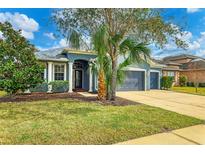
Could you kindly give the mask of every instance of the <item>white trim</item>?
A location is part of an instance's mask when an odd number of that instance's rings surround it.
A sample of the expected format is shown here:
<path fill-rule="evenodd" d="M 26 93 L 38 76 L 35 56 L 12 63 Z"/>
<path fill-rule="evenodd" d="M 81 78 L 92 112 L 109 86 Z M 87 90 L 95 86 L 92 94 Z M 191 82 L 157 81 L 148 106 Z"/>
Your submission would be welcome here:
<path fill-rule="evenodd" d="M 96 73 L 95 74 L 95 89 L 97 92 L 98 88 L 98 77 Z"/>
<path fill-rule="evenodd" d="M 44 68 L 44 80 L 47 80 L 47 68 Z"/>
<path fill-rule="evenodd" d="M 52 70 L 53 72 L 52 66 L 53 68 L 53 63 L 52 62 L 48 62 L 48 83 L 52 81 L 52 72 L 53 74 Z"/>
<path fill-rule="evenodd" d="M 122 70 L 127 71 L 145 71 L 146 73 L 146 69 L 139 68 L 133 67 L 127 67 Z"/>
<path fill-rule="evenodd" d="M 89 92 L 92 92 L 93 90 L 93 77 L 92 64 L 89 64 Z"/>
<path fill-rule="evenodd" d="M 152 70 L 151 68 L 150 72 L 154 72 L 159 73 L 162 71 L 156 70 Z"/>
<path fill-rule="evenodd" d="M 70 61 L 68 64 L 69 70 L 69 80 L 68 78 L 69 82 L 69 92 L 72 92 L 73 84 L 72 86 L 73 82 L 72 80 L 73 78 L 73 62 Z"/>

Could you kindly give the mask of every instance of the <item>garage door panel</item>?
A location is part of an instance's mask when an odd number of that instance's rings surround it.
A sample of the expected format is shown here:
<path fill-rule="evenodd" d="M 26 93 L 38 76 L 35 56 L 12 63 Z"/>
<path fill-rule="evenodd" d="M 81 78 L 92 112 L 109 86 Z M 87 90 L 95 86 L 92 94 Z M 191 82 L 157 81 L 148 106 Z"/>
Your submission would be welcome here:
<path fill-rule="evenodd" d="M 144 72 L 142 71 L 126 71 L 125 75 L 125 79 L 122 85 L 119 85 L 117 89 L 120 91 L 129 91 L 140 90 L 144 90 Z"/>
<path fill-rule="evenodd" d="M 158 89 L 159 77 L 159 73 L 157 72 L 150 72 L 150 89 Z"/>

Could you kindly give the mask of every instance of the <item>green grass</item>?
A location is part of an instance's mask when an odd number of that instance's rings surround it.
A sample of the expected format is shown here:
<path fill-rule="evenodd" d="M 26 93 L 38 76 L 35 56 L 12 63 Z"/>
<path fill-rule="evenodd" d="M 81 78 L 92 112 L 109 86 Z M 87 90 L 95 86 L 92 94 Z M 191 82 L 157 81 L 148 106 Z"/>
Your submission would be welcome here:
<path fill-rule="evenodd" d="M 59 100 L 42 101 L 19 103 L 0 103 L 0 144 L 111 144 L 124 141 L 131 139 L 149 135 L 159 133 L 168 130 L 176 129 L 198 124 L 202 123 L 203 121 L 198 119 L 178 114 L 174 112 L 167 111 L 159 108 L 144 105 L 126 106 L 104 106 L 99 104 L 83 102 L 79 102 L 75 100 Z"/>
<path fill-rule="evenodd" d="M 0 91 L 0 97 L 2 97 L 6 95 L 7 93 L 4 91 Z"/>
<path fill-rule="evenodd" d="M 200 95 L 205 96 L 205 88 L 199 87 L 201 88 L 197 88 L 197 92 L 196 93 L 196 88 L 194 87 L 172 87 L 171 89 L 172 91 L 181 92 L 187 93 Z"/>

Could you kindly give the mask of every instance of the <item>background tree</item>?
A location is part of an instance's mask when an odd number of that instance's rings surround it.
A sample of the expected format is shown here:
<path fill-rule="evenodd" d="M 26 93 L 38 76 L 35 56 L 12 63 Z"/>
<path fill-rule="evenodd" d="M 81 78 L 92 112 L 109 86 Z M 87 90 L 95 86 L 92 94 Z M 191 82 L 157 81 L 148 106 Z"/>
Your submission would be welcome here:
<path fill-rule="evenodd" d="M 161 47 L 169 41 L 174 41 L 177 46 L 182 47 L 186 47 L 186 43 L 181 40 L 178 36 L 182 34 L 179 28 L 178 28 L 171 23 L 164 21 L 158 9 L 124 9 L 107 8 L 103 9 L 64 9 L 56 10 L 53 14 L 53 19 L 61 33 L 67 38 L 73 30 L 82 35 L 88 36 L 92 36 L 95 31 L 102 25 L 107 25 L 109 35 L 112 39 L 109 43 L 109 50 L 106 52 L 110 55 L 112 65 L 111 86 L 111 99 L 114 100 L 116 95 L 117 73 L 117 62 L 119 55 L 120 50 L 119 50 L 121 42 L 127 38 L 128 36 L 132 38 L 136 41 L 145 44 L 150 44 L 152 43 L 159 47 Z"/>
<path fill-rule="evenodd" d="M 35 57 L 34 52 L 36 51 L 35 47 L 28 42 L 21 34 L 21 31 L 16 31 L 12 28 L 11 24 L 7 22 L 3 23 L 0 22 L 0 32 L 2 32 L 3 38 L 0 38 L 0 88 L 10 93 L 15 93 L 19 91 L 19 90 L 24 91 L 29 88 L 34 87 L 39 83 L 43 82 L 41 75 L 43 71 L 43 66 L 39 63 Z"/>

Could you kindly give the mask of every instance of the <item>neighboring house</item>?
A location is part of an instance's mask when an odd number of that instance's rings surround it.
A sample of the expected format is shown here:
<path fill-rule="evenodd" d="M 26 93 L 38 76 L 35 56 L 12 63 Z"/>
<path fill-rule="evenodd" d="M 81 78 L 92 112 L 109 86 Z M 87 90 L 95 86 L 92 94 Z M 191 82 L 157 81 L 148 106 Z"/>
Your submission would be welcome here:
<path fill-rule="evenodd" d="M 36 53 L 37 58 L 45 64 L 45 69 L 43 74 L 44 78 L 48 83 L 52 81 L 58 81 L 60 80 L 69 81 L 69 92 L 72 92 L 74 90 L 83 90 L 91 92 L 97 91 L 97 75 L 92 70 L 92 66 L 97 56 L 93 51 L 88 51 L 76 50 L 64 48 L 54 49 L 45 51 L 41 51 Z M 155 62 L 150 59 L 148 59 L 146 63 L 134 64 L 127 67 L 123 70 L 126 72 L 125 76 L 125 80 L 122 85 L 118 85 L 117 89 L 121 91 L 149 90 L 150 89 L 160 89 L 160 82 L 162 65 Z"/>
<path fill-rule="evenodd" d="M 179 85 L 179 76 L 185 75 L 188 79 L 188 82 L 205 83 L 205 59 L 201 57 L 186 54 L 183 54 L 175 56 L 170 56 L 166 57 L 161 60 L 157 61 L 160 63 L 165 65 L 162 70 L 163 77 L 164 76 L 173 76 L 175 80 L 174 83 L 175 85 Z"/>

